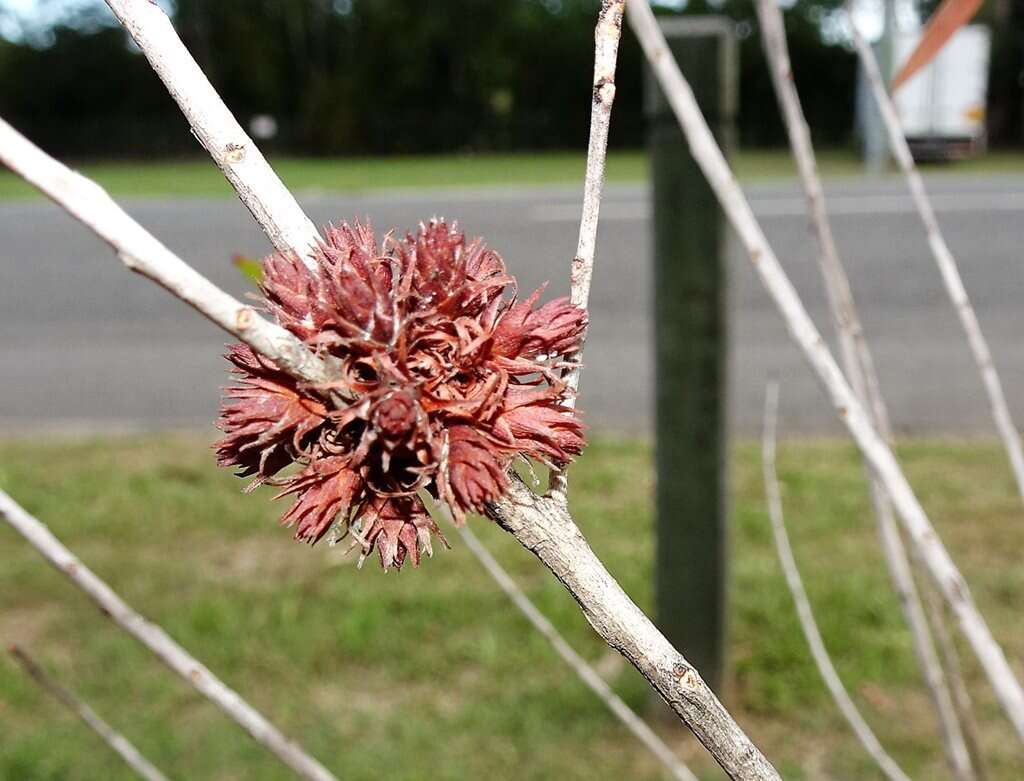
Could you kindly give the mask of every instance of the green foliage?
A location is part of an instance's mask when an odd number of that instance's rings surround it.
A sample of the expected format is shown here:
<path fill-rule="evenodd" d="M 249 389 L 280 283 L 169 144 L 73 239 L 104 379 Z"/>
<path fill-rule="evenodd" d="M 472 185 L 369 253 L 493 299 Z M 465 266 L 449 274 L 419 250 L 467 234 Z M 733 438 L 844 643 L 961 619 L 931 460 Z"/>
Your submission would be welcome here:
<path fill-rule="evenodd" d="M 351 194 L 355 192 L 394 188 L 428 188 L 433 191 L 449 188 L 484 186 L 578 184 L 584 173 L 585 153 L 547 153 L 527 154 L 493 154 L 324 159 L 274 158 L 271 163 L 284 181 L 293 190 Z M 88 163 L 78 169 L 116 195 L 156 197 L 232 197 L 232 191 L 219 171 L 205 158 L 185 161 L 136 163 Z M 747 150 L 739 150 L 730 160 L 741 181 L 795 176 L 791 157 L 786 150 Z M 610 152 L 605 176 L 612 182 L 645 182 L 650 165 L 645 154 L 637 152 Z M 965 173 L 996 172 L 1005 173 L 1024 170 L 1024 158 L 1020 154 L 1001 152 L 957 164 L 955 168 L 944 167 L 945 172 Z M 864 167 L 848 150 L 819 150 L 818 162 L 825 177 L 859 174 Z M 0 170 L 0 199 L 40 197 L 35 189 L 12 173 Z"/>
<path fill-rule="evenodd" d="M 351 194 L 370 190 L 424 188 L 436 191 L 448 188 L 488 186 L 578 184 L 584 173 L 585 153 L 548 153 L 528 154 L 494 154 L 322 159 L 273 158 L 272 165 L 288 186 L 299 192 Z M 77 168 L 116 196 L 177 198 L 198 197 L 233 197 L 233 192 L 219 171 L 206 158 L 185 161 L 134 163 L 86 163 Z M 795 177 L 792 160 L 787 150 L 747 150 L 735 153 L 729 161 L 742 181 Z M 970 174 L 991 173 L 1010 174 L 1024 171 L 1024 155 L 1001 150 L 942 169 L 943 173 Z M 649 163 L 645 153 L 610 152 L 605 177 L 612 182 L 643 182 L 647 179 Z M 861 174 L 864 166 L 850 151 L 825 149 L 818 152 L 819 167 L 826 178 Z M 0 200 L 41 197 L 37 190 L 12 173 L 0 169 Z"/>
<path fill-rule="evenodd" d="M 413 0 L 316 0 L 177 0 L 175 21 L 180 34 L 213 83 L 243 123 L 259 113 L 276 116 L 281 134 L 263 146 L 295 154 L 418 153 L 497 149 L 585 148 L 588 131 L 594 24 L 599 0 L 517 0 L 510 2 L 452 0 L 429 7 Z M 108 156 L 186 153 L 196 149 L 187 127 L 146 62 L 106 14 L 68 19 L 45 35 L 14 45 L 0 59 L 0 113 L 56 155 Z M 821 43 L 819 10 L 832 4 L 802 0 L 787 16 L 797 81 L 804 93 L 809 119 L 823 143 L 844 143 L 851 129 L 853 66 L 848 51 Z M 694 1 L 688 11 L 727 14 L 742 23 L 741 136 L 744 143 L 776 143 L 783 140 L 750 0 Z M 640 52 L 631 34 L 623 34 L 612 145 L 635 147 L 644 142 Z"/>
<path fill-rule="evenodd" d="M 118 439 L 5 441 L 0 449 L 0 483 L 119 591 L 345 779 L 421 779 L 426 768 L 438 779 L 662 779 L 661 769 L 533 632 L 457 539 L 417 571 L 357 570 L 341 548 L 300 546 L 278 527 L 269 489 L 244 497 L 238 480 L 216 468 L 203 440 L 164 435 Z M 791 535 L 824 636 L 841 674 L 882 739 L 915 778 L 944 777 L 934 728 L 878 550 L 858 457 L 847 444 L 782 443 L 780 471 Z M 0 525 L 0 638 L 21 643 L 175 778 L 286 779 L 290 775 L 248 737 L 118 630 L 17 536 Z M 876 774 L 838 715 L 812 667 L 775 559 L 764 508 L 756 446 L 742 444 L 733 450 L 733 614 L 726 702 L 789 778 L 873 778 Z M 903 452 L 911 476 L 1011 659 L 1024 656 L 1024 635 L 1017 630 L 1024 580 L 1018 560 L 1024 537 L 1020 505 L 998 444 L 920 443 Z M 651 606 L 651 449 L 641 442 L 602 440 L 593 445 L 573 471 L 574 511 L 597 552 L 641 606 Z M 0 663 L 0 779 L 128 779 L 132 776 L 91 735 L 4 659 Z M 480 519 L 473 528 L 577 649 L 607 672 L 617 691 L 637 709 L 655 710 L 644 681 L 599 642 L 561 586 L 509 537 Z M 995 779 L 1016 779 L 1017 744 L 974 664 L 966 665 Z M 720 777 L 698 747 L 678 730 L 655 718 L 659 731 L 708 779 Z"/>
<path fill-rule="evenodd" d="M 57 26 L 43 46 L 9 44 L 0 61 L 0 114 L 45 150 L 62 155 L 115 154 L 162 154 L 194 145 L 186 121 L 138 51 L 129 47 L 126 35 L 119 28 L 86 26 L 82 28 Z"/>
<path fill-rule="evenodd" d="M 837 0 L 798 0 L 785 6 L 784 19 L 794 80 L 800 93 L 802 106 L 816 143 L 831 146 L 843 144 L 850 140 L 854 121 L 856 71 L 856 55 L 841 45 L 826 45 L 822 36 L 823 26 L 842 4 Z M 687 14 L 723 14 L 737 22 L 740 58 L 739 88 L 740 92 L 738 126 L 741 146 L 789 146 L 763 52 L 758 20 L 753 0 L 691 0 L 687 5 Z"/>
<path fill-rule="evenodd" d="M 507 2 L 449 0 L 426 7 L 416 0 L 176 0 L 175 23 L 184 41 L 243 124 L 256 115 L 274 115 L 280 135 L 261 144 L 272 151 L 309 155 L 422 153 L 586 147 L 594 22 L 599 0 L 514 0 Z M 195 153 L 196 147 L 185 122 L 146 62 L 99 2 L 20 43 L 0 41 L 0 114 L 53 153 L 65 156 L 143 156 Z M 786 23 L 794 75 L 816 143 L 833 146 L 847 143 L 853 127 L 855 58 L 844 46 L 825 42 L 822 34 L 839 5 L 838 0 L 799 0 L 787 6 Z M 724 14 L 736 20 L 740 43 L 740 140 L 745 145 L 784 145 L 785 138 L 763 54 L 752 0 L 689 0 L 685 13 Z M 991 138 L 1004 142 L 1020 142 L 1022 12 L 992 1 L 980 16 L 995 31 L 990 98 Z M 642 56 L 632 34 L 625 32 L 621 49 L 612 147 L 638 147 L 644 140 L 641 85 Z"/>

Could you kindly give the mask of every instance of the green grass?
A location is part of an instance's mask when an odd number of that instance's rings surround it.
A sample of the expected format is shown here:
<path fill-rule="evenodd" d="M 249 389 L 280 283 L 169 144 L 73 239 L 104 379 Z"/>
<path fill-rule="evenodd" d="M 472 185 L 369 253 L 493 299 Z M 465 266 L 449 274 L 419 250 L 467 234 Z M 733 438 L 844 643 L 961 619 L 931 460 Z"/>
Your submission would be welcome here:
<path fill-rule="evenodd" d="M 585 159 L 583 153 L 560 153 L 403 156 L 373 158 L 279 158 L 271 161 L 286 184 L 297 192 L 355 193 L 391 189 L 422 189 L 576 184 L 582 181 Z M 232 197 L 230 186 L 207 158 L 173 161 L 145 162 L 134 161 L 85 163 L 75 168 L 104 186 L 112 195 L 128 197 Z M 733 156 L 733 165 L 739 177 L 746 181 L 795 177 L 795 170 L 786 150 L 745 150 Z M 931 166 L 925 170 L 961 173 L 1024 173 L 1024 154 L 995 152 L 984 157 L 948 166 Z M 608 156 L 607 179 L 612 182 L 643 182 L 648 176 L 648 162 L 644 152 L 613 152 Z M 825 150 L 819 154 L 820 169 L 826 178 L 856 175 L 863 171 L 862 165 L 849 150 Z M 0 172 L 0 201 L 40 197 L 37 191 L 7 170 Z"/>
<path fill-rule="evenodd" d="M 281 158 L 271 161 L 286 184 L 300 193 L 310 191 L 348 193 L 397 188 L 441 188 L 577 184 L 582 181 L 585 159 L 583 153 L 526 153 L 403 157 L 311 159 L 307 158 Z M 115 196 L 140 197 L 231 197 L 231 188 L 207 158 L 176 161 L 85 163 L 78 170 L 99 182 Z M 786 150 L 756 150 L 739 152 L 733 160 L 738 176 L 746 181 L 794 176 L 792 163 Z M 607 175 L 611 182 L 638 182 L 647 179 L 647 158 L 642 152 L 614 152 L 609 155 Z M 934 170 L 957 172 L 1024 172 L 1024 154 L 993 153 L 982 158 Z M 861 173 L 862 167 L 850 151 L 825 151 L 820 154 L 820 167 L 826 178 Z M 7 171 L 0 171 L 0 200 L 38 197 L 35 189 Z"/>
<path fill-rule="evenodd" d="M 289 187 L 301 193 L 313 191 L 347 193 L 399 188 L 451 188 L 481 186 L 552 185 L 581 181 L 585 162 L 583 154 L 554 153 L 511 155 L 441 155 L 435 156 L 332 159 L 284 158 L 272 160 L 275 169 Z M 115 195 L 137 197 L 228 197 L 233 192 L 220 173 L 207 158 L 180 161 L 88 163 L 79 166 L 79 170 L 97 181 Z M 608 169 L 609 179 L 613 181 L 638 181 L 644 177 L 645 160 L 637 153 L 612 154 Z M 8 172 L 0 172 L 0 199 L 34 197 L 35 190 Z"/>
<path fill-rule="evenodd" d="M 370 566 L 358 571 L 340 549 L 293 544 L 273 520 L 282 509 L 263 494 L 243 496 L 240 481 L 214 467 L 206 442 L 193 435 L 100 440 L 4 441 L 0 447 L 0 485 L 44 521 L 101 576 L 345 779 L 659 779 L 660 768 L 528 626 L 453 535 L 455 546 L 417 569 L 385 574 Z M 845 443 L 782 443 L 779 466 L 796 553 L 837 667 L 881 739 L 914 778 L 945 778 L 927 701 L 915 674 L 910 647 L 882 566 L 856 455 Z M 284 779 L 290 777 L 269 754 L 116 628 L 15 534 L 0 529 L 0 641 L 22 643 L 60 680 L 70 686 L 176 779 Z M 755 447 L 736 445 L 732 461 L 733 532 L 731 666 L 725 701 L 788 778 L 878 778 L 828 698 L 810 662 L 777 566 L 765 515 Z M 1024 654 L 1019 612 L 1024 596 L 1024 518 L 1000 449 L 996 444 L 925 443 L 903 450 L 910 475 L 1018 671 Z M 651 450 L 642 443 L 603 440 L 593 445 L 573 473 L 575 514 L 600 555 L 642 607 L 651 607 Z M 95 738 L 6 661 L 0 659 L 0 779 L 127 779 L 131 776 Z M 627 703 L 651 710 L 646 684 L 595 638 L 574 603 L 532 557 L 484 520 L 473 526 L 570 641 L 604 671 Z M 1021 752 L 975 664 L 966 663 L 994 779 L 1019 778 Z M 719 778 L 700 748 L 678 728 L 660 720 L 657 727 L 704 778 Z"/>

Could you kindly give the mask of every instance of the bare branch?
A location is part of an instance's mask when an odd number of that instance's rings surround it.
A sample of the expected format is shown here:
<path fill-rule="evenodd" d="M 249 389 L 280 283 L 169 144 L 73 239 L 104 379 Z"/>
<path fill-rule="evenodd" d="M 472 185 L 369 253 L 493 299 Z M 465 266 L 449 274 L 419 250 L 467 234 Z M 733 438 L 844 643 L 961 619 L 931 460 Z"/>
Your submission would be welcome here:
<path fill-rule="evenodd" d="M 563 503 L 538 497 L 517 479 L 511 480 L 510 495 L 494 505 L 488 513 L 547 565 L 569 590 L 602 638 L 631 662 L 661 694 L 732 778 L 753 781 L 779 778 L 776 772 L 719 702 L 698 674 L 635 606 L 589 548 Z M 242 307 L 166 249 L 119 208 L 102 189 L 48 157 L 0 120 L 0 160 L 47 194 L 131 261 L 129 268 L 141 271 L 249 344 L 257 352 L 298 377 L 316 382 L 315 372 L 327 370 L 303 345 L 283 352 L 273 339 L 254 337 L 262 329 L 284 331 L 247 312 L 245 329 L 234 330 L 239 317 L 220 315 L 227 302 Z"/>
<path fill-rule="evenodd" d="M 616 90 L 615 75 L 624 10 L 625 0 L 603 0 L 595 32 L 595 53 L 591 119 L 581 221 L 576 254 L 571 263 L 571 303 L 583 309 L 588 309 L 595 256 L 600 207 L 604 182 L 607 145 L 612 109 Z M 582 367 L 581 360 L 586 334 L 584 334 L 577 357 L 578 365 L 567 373 L 566 382 L 571 392 L 566 404 L 571 407 L 575 405 Z M 563 502 L 566 498 L 566 476 L 564 470 L 556 470 L 550 475 L 551 496 Z"/>
<path fill-rule="evenodd" d="M 946 605 L 935 591 L 927 585 L 922 589 L 924 596 L 924 602 L 935 637 L 944 671 L 949 683 L 954 704 L 974 773 L 978 781 L 983 781 L 986 777 L 986 768 L 976 721 L 974 715 L 972 701 L 961 671 L 961 663 L 954 639 L 947 626 Z"/>
<path fill-rule="evenodd" d="M 681 781 L 697 781 L 696 777 L 655 732 L 619 697 L 596 671 L 572 648 L 558 631 L 531 601 L 466 525 L 456 527 L 467 546 L 489 574 L 540 634 L 546 638 L 558 654 L 578 676 L 607 706 L 634 735 L 656 756 L 675 778 Z"/>
<path fill-rule="evenodd" d="M 756 4 L 766 54 L 774 87 L 783 115 L 793 153 L 808 202 L 812 225 L 819 244 L 819 260 L 835 329 L 839 339 L 843 367 L 857 397 L 870 416 L 878 432 L 891 444 L 893 436 L 885 403 L 846 272 L 842 264 L 830 225 L 810 134 L 793 78 L 782 12 L 776 0 L 758 0 Z M 971 781 L 974 777 L 970 757 L 961 726 L 938 655 L 894 516 L 891 502 L 879 480 L 869 467 L 867 471 L 885 560 L 911 635 L 915 655 L 936 709 L 943 738 L 942 744 L 950 765 L 959 781 Z"/>
<path fill-rule="evenodd" d="M 736 723 L 695 669 L 669 642 L 626 594 L 593 552 L 563 504 L 538 497 L 513 473 L 509 493 L 489 508 L 488 515 L 542 561 L 562 583 L 579 604 L 586 618 L 602 639 L 634 665 L 733 779 L 779 779 L 777 772 Z"/>
<path fill-rule="evenodd" d="M 252 738 L 275 754 L 280 760 L 302 778 L 311 781 L 336 781 L 335 777 L 316 760 L 287 738 L 263 716 L 170 637 L 165 631 L 136 612 L 62 544 L 43 523 L 25 511 L 4 492 L 0 490 L 0 516 L 53 566 L 94 601 L 102 612 L 146 647 L 172 670 L 249 733 Z"/>
<path fill-rule="evenodd" d="M 887 131 L 890 147 L 905 177 L 914 202 L 926 232 L 928 243 L 948 293 L 963 327 L 986 392 L 994 421 L 1007 453 L 1020 495 L 1024 499 L 1024 449 L 1020 434 L 1014 423 L 1006 401 L 1005 394 L 988 345 L 960 275 L 957 263 L 945 240 L 921 177 L 915 165 L 893 101 L 887 91 L 875 55 L 860 33 L 852 14 L 847 15 L 857 51 Z"/>
<path fill-rule="evenodd" d="M 820 633 L 795 560 L 785 526 L 781 499 L 775 463 L 777 416 L 779 388 L 777 381 L 768 385 L 765 402 L 762 453 L 764 481 L 770 520 L 779 561 L 796 608 L 801 627 L 815 663 L 837 706 L 863 746 L 891 781 L 909 781 L 908 777 L 887 753 L 852 701 L 832 662 Z"/>
<path fill-rule="evenodd" d="M 670 52 L 651 9 L 644 0 L 629 0 L 627 10 L 632 26 L 688 140 L 691 151 L 723 207 L 763 283 L 781 312 L 788 328 L 865 457 L 884 484 L 911 539 L 919 549 L 930 574 L 953 611 L 980 662 L 998 698 L 1019 736 L 1024 740 L 1024 692 L 973 600 L 967 585 L 935 531 L 886 441 L 879 435 L 830 352 L 777 259 L 701 113 L 692 92 Z"/>
<path fill-rule="evenodd" d="M 585 310 L 588 306 L 595 256 L 600 207 L 604 182 L 607 146 L 612 109 L 616 91 L 615 76 L 624 10 L 625 0 L 603 0 L 595 32 L 595 52 L 591 119 L 581 221 L 576 255 L 573 260 L 571 271 L 571 302 Z M 578 383 L 578 370 L 574 375 Z"/>
<path fill-rule="evenodd" d="M 292 250 L 305 260 L 308 251 L 319 239 L 316 228 L 225 105 L 180 39 L 163 10 L 152 0 L 105 0 L 113 13 L 130 34 L 185 115 L 195 136 L 208 152 L 277 249 L 281 251 Z"/>
<path fill-rule="evenodd" d="M 90 180 L 72 171 L 36 147 L 0 118 L 0 161 L 39 189 L 109 244 L 128 268 L 154 281 L 282 368 L 311 383 L 322 384 L 330 381 L 328 368 L 298 340 L 284 329 L 259 317 L 251 307 L 244 305 L 215 286 L 175 255 L 120 208 L 103 189 Z"/>
<path fill-rule="evenodd" d="M 872 412 L 879 430 L 887 439 L 891 437 L 889 418 L 879 386 L 871 355 L 846 273 L 841 262 L 827 212 L 824 194 L 810 133 L 793 78 L 782 13 L 778 5 L 767 0 L 757 0 L 756 6 L 765 50 L 776 95 L 782 112 L 794 158 L 808 203 L 812 227 L 820 248 L 819 259 L 833 321 L 839 340 L 845 369 L 858 396 Z"/>
<path fill-rule="evenodd" d="M 167 781 L 166 777 L 141 754 L 135 746 L 98 716 L 91 708 L 47 675 L 25 650 L 17 645 L 11 645 L 7 648 L 12 657 L 26 673 L 41 687 L 70 710 L 95 733 L 140 777 L 149 781 Z"/>

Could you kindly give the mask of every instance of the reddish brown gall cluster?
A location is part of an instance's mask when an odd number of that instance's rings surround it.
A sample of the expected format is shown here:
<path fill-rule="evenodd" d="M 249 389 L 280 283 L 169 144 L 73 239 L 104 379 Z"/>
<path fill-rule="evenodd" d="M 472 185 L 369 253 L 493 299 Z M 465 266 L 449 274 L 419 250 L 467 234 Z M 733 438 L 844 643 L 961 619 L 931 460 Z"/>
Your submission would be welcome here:
<path fill-rule="evenodd" d="M 586 314 L 563 297 L 538 306 L 541 290 L 520 301 L 501 257 L 478 240 L 468 243 L 457 227 L 435 220 L 401 240 L 388 235 L 379 246 L 369 225 L 331 227 L 308 259 L 278 253 L 264 260 L 262 287 L 272 317 L 326 361 L 337 378 L 328 386 L 312 386 L 296 380 L 243 345 L 232 345 L 226 357 L 233 365 L 235 384 L 227 389 L 218 424 L 225 435 L 216 445 L 219 465 L 238 467 L 238 475 L 255 477 L 251 486 L 278 484 L 294 502 L 281 521 L 295 527 L 297 539 L 315 544 L 331 529 L 351 536 L 365 557 L 375 550 L 385 570 L 431 553 L 431 536 L 441 534 L 422 501 L 423 491 L 449 506 L 457 522 L 501 496 L 508 486 L 508 470 L 517 456 L 561 467 L 582 450 L 585 442 L 579 417 L 565 404 L 569 392 L 559 374 L 579 346 L 586 323 Z"/>

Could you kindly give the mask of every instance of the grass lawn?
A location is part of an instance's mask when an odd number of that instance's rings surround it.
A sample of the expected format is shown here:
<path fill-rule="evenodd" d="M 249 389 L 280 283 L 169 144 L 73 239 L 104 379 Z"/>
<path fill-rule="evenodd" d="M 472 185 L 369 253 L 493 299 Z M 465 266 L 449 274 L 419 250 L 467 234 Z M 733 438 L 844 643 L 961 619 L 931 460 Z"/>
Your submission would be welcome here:
<path fill-rule="evenodd" d="M 450 155 L 403 157 L 315 159 L 279 158 L 271 161 L 286 184 L 295 191 L 348 192 L 397 188 L 417 188 L 574 184 L 582 182 L 585 160 L 584 153 L 567 153 Z M 149 162 L 85 163 L 78 170 L 99 182 L 115 196 L 142 197 L 231 197 L 231 188 L 207 157 L 181 161 Z M 749 180 L 791 177 L 795 172 L 787 150 L 747 150 L 734 155 L 734 164 L 740 179 Z M 1024 173 L 1024 154 L 995 152 L 981 158 L 952 166 L 937 166 L 930 170 L 969 173 L 991 172 Z M 611 182 L 637 182 L 647 179 L 647 156 L 640 152 L 613 152 L 608 159 L 607 177 Z M 818 160 L 825 177 L 859 174 L 863 167 L 850 151 L 823 150 Z M 34 189 L 6 170 L 0 171 L 0 200 L 39 197 Z"/>
<path fill-rule="evenodd" d="M 462 545 L 441 553 L 418 570 L 385 574 L 370 565 L 359 572 L 339 548 L 299 546 L 273 521 L 281 509 L 262 495 L 242 496 L 241 481 L 215 468 L 205 440 L 193 435 L 43 442 L 7 440 L 0 447 L 0 485 L 40 518 L 133 605 L 157 622 L 344 779 L 659 779 L 663 771 L 527 625 Z M 930 712 L 876 545 L 857 456 L 848 445 L 829 442 L 782 442 L 779 462 L 793 544 L 838 669 L 880 738 L 913 778 L 946 778 Z M 0 524 L 0 641 L 22 643 L 175 779 L 289 779 L 272 757 L 114 626 L 17 536 Z M 841 720 L 812 667 L 777 565 L 763 504 L 756 447 L 740 443 L 732 454 L 733 540 L 731 666 L 725 701 L 788 779 L 880 778 Z M 908 472 L 1018 672 L 1023 674 L 1024 515 L 998 445 L 922 442 L 904 448 Z M 643 443 L 603 440 L 593 445 L 573 473 L 575 514 L 600 555 L 642 607 L 651 606 L 651 449 Z M 0 779 L 127 779 L 132 777 L 96 739 L 5 659 L 0 661 Z M 648 710 L 652 700 L 644 682 L 596 639 L 574 603 L 534 559 L 486 521 L 473 520 L 474 527 L 572 643 L 599 667 L 631 706 Z M 1019 779 L 1023 753 L 972 661 L 966 667 L 994 779 Z M 658 728 L 705 779 L 720 777 L 698 746 L 677 726 L 659 720 Z"/>

